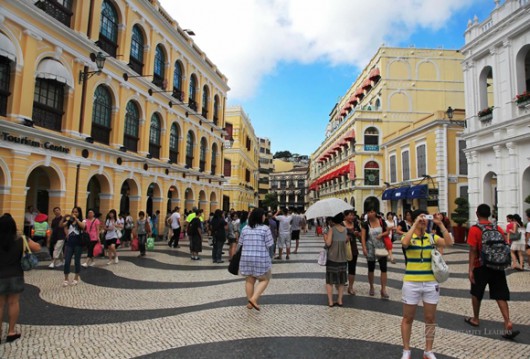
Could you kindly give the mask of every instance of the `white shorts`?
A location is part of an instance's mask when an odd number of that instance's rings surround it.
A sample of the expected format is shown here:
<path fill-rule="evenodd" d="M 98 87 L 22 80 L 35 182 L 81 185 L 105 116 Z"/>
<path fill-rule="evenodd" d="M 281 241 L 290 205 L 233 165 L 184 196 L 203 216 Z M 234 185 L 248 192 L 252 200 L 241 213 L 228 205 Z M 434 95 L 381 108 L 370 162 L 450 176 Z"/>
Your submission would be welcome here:
<path fill-rule="evenodd" d="M 440 294 L 440 288 L 439 283 L 435 281 L 429 282 L 404 282 L 402 289 L 402 303 L 410 305 L 418 305 L 422 301 L 429 304 L 437 304 L 439 300 Z"/>
<path fill-rule="evenodd" d="M 290 233 L 279 233 L 278 239 L 277 242 L 278 247 L 283 249 L 284 248 L 290 248 L 291 246 L 291 237 Z"/>

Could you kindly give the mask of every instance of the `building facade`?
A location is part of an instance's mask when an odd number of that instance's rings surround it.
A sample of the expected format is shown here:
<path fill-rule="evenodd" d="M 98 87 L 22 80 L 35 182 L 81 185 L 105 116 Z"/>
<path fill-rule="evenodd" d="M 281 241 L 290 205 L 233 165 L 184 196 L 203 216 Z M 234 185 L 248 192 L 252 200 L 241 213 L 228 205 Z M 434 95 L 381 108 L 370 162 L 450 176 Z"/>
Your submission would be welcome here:
<path fill-rule="evenodd" d="M 271 143 L 270 139 L 266 138 L 258 138 L 259 146 L 259 174 L 258 183 L 259 203 L 259 207 L 262 207 L 262 202 L 270 191 L 270 175 L 273 170 L 273 156 L 271 152 Z"/>
<path fill-rule="evenodd" d="M 259 158 L 259 144 L 249 117 L 240 106 L 235 106 L 226 108 L 225 117 L 225 130 L 227 134 L 227 140 L 225 141 L 224 160 L 224 176 L 227 181 L 223 187 L 223 209 L 247 210 L 258 206 L 259 195 L 258 192 Z"/>
<path fill-rule="evenodd" d="M 278 209 L 284 208 L 297 209 L 304 212 L 308 206 L 308 184 L 307 186 L 308 167 L 303 165 L 292 165 L 291 169 L 279 171 L 274 171 L 271 175 L 270 179 L 271 183 L 271 193 L 276 194 L 278 203 Z M 277 162 L 275 159 L 275 165 Z"/>
<path fill-rule="evenodd" d="M 413 124 L 451 106 L 457 109 L 464 109 L 463 81 L 461 67 L 462 55 L 457 51 L 451 50 L 381 47 L 341 99 L 332 109 L 323 142 L 311 156 L 310 180 L 311 201 L 332 197 L 340 198 L 348 202 L 361 213 L 372 207 L 379 211 L 390 210 L 389 203 L 382 202 L 382 196 L 389 182 L 385 156 L 384 137 L 399 130 L 405 124 Z M 436 179 L 438 171 L 430 176 Z M 410 181 L 415 179 L 406 177 L 404 181 Z"/>
<path fill-rule="evenodd" d="M 467 121 L 468 125 L 464 137 L 467 143 L 466 155 L 469 163 L 469 196 L 471 209 L 482 203 L 488 203 L 495 211 L 500 223 L 505 223 L 506 214 L 521 213 L 530 206 L 525 200 L 530 194 L 530 101 L 530 32 L 530 0 L 507 0 L 501 5 L 498 0 L 490 16 L 480 23 L 477 18 L 469 21 L 465 36 L 465 46 L 461 49 L 464 56 L 463 66 L 465 85 Z"/>
<path fill-rule="evenodd" d="M 48 215 L 56 205 L 68 211 L 75 205 L 105 213 L 112 208 L 135 215 L 141 210 L 151 213 L 159 210 L 163 213 L 176 206 L 189 209 L 195 206 L 211 211 L 219 207 L 222 193 L 224 107 L 228 87 L 226 78 L 180 27 L 155 1 L 96 0 L 92 1 L 4 0 L 0 9 L 0 200 L 0 212 L 11 212 L 21 227 L 25 209 L 30 204 Z"/>

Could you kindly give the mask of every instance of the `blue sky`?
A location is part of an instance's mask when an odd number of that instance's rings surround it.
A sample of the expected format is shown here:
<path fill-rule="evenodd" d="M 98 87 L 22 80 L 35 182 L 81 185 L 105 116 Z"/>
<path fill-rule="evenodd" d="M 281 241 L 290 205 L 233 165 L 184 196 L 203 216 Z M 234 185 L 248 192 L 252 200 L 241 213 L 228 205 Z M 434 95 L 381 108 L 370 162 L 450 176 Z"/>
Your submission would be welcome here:
<path fill-rule="evenodd" d="M 458 49 L 464 45 L 464 33 L 468 20 L 477 15 L 480 22 L 489 16 L 495 5 L 493 0 L 380 0 L 368 2 L 361 0 L 331 0 L 324 2 L 317 0 L 204 0 L 186 1 L 160 0 L 161 4 L 177 21 L 181 27 L 194 29 L 196 35 L 193 39 L 207 55 L 229 79 L 228 105 L 241 105 L 250 117 L 257 135 L 271 139 L 273 152 L 285 150 L 309 156 L 322 143 L 330 112 L 337 101 L 345 93 L 380 45 L 395 46 Z"/>

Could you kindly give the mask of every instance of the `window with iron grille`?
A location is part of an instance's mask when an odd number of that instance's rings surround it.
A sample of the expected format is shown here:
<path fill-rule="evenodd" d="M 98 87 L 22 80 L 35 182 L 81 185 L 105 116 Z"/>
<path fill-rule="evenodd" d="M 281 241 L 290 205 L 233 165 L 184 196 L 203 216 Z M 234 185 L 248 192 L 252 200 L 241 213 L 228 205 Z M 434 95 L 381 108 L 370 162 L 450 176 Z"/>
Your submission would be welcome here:
<path fill-rule="evenodd" d="M 397 166 L 396 157 L 397 156 L 393 155 L 389 157 L 390 161 L 390 182 L 392 183 L 396 183 L 397 181 Z"/>
<path fill-rule="evenodd" d="M 231 177 L 231 161 L 227 159 L 224 159 L 224 176 L 227 177 Z"/>
<path fill-rule="evenodd" d="M 192 168 L 193 166 L 193 155 L 194 139 L 194 135 L 192 131 L 188 131 L 187 137 L 186 148 L 186 164 L 187 168 Z"/>
<path fill-rule="evenodd" d="M 213 117 L 213 121 L 215 125 L 217 125 L 219 120 L 219 97 L 216 95 L 214 98 L 214 107 L 213 112 L 214 110 Z"/>
<path fill-rule="evenodd" d="M 170 132 L 170 148 L 169 159 L 170 159 L 172 163 L 178 163 L 178 156 L 179 136 L 179 132 L 178 127 L 176 123 L 173 123 Z"/>
<path fill-rule="evenodd" d="M 367 162 L 364 168 L 365 185 L 370 186 L 375 186 L 379 185 L 380 175 L 379 165 L 374 161 L 371 161 Z"/>
<path fill-rule="evenodd" d="M 190 79 L 189 90 L 189 107 L 196 111 L 197 109 L 196 101 L 197 89 L 197 80 L 196 75 L 192 74 Z"/>
<path fill-rule="evenodd" d="M 142 31 L 138 25 L 135 25 L 132 30 L 131 48 L 130 55 L 130 61 L 129 66 L 136 72 L 142 76 L 142 71 L 144 64 L 144 36 Z"/>
<path fill-rule="evenodd" d="M 183 97 L 182 84 L 184 74 L 183 69 L 182 63 L 180 61 L 176 61 L 175 64 L 174 74 L 173 79 L 173 97 L 177 98 L 179 101 L 183 101 Z"/>
<path fill-rule="evenodd" d="M 224 139 L 231 140 L 233 137 L 233 125 L 230 123 L 226 122 L 225 125 L 225 131 L 227 134 L 226 138 Z"/>
<path fill-rule="evenodd" d="M 101 85 L 96 88 L 94 95 L 92 124 L 91 135 L 95 142 L 103 143 L 108 145 L 110 141 L 112 106 L 112 99 L 109 90 L 103 85 Z"/>
<path fill-rule="evenodd" d="M 124 132 L 124 145 L 128 150 L 133 152 L 137 152 L 138 144 L 139 122 L 139 111 L 137 105 L 130 100 L 126 107 L 125 125 Z"/>
<path fill-rule="evenodd" d="M 464 140 L 458 140 L 458 144 L 459 162 L 459 175 L 468 175 L 468 166 L 467 159 L 465 155 L 464 151 L 466 148 L 466 141 Z"/>
<path fill-rule="evenodd" d="M 245 171 L 245 180 L 248 184 L 250 181 L 250 172 L 247 168 Z"/>
<path fill-rule="evenodd" d="M 209 103 L 209 98 L 210 94 L 209 93 L 209 89 L 207 85 L 206 84 L 203 88 L 202 105 L 202 116 L 206 118 L 207 118 Z"/>
<path fill-rule="evenodd" d="M 38 78 L 36 80 L 33 107 L 33 115 L 32 119 L 35 125 L 38 126 L 57 131 L 61 131 L 64 99 L 64 89 L 65 85 L 54 80 L 49 80 Z"/>
<path fill-rule="evenodd" d="M 10 60 L 5 57 L 0 57 L 0 116 L 6 116 L 7 112 L 7 105 L 8 99 L 10 95 L 10 75 L 11 69 Z"/>
<path fill-rule="evenodd" d="M 418 178 L 423 176 L 423 175 L 427 174 L 426 153 L 426 146 L 427 145 L 424 144 L 420 145 L 416 148 L 417 156 L 417 176 Z"/>
<path fill-rule="evenodd" d="M 402 169 L 403 181 L 406 181 L 410 179 L 410 169 L 409 156 L 409 152 L 408 150 L 402 152 Z"/>
<path fill-rule="evenodd" d="M 117 12 L 113 5 L 107 0 L 104 0 L 102 4 L 101 20 L 100 27 L 99 42 L 99 46 L 105 51 L 112 56 L 116 56 L 118 32 L 118 17 Z"/>
<path fill-rule="evenodd" d="M 161 88 L 164 88 L 165 66 L 165 53 L 163 48 L 161 45 L 157 45 L 155 55 L 154 67 L 153 82 L 156 85 Z"/>
<path fill-rule="evenodd" d="M 71 19 L 73 14 L 72 9 L 72 0 L 39 0 L 34 4 L 39 8 L 45 12 L 49 15 L 68 27 L 70 27 Z"/>
<path fill-rule="evenodd" d="M 205 170 L 206 161 L 207 143 L 206 139 L 203 137 L 201 140 L 200 153 L 199 164 L 199 168 L 201 172 L 204 172 Z"/>
<path fill-rule="evenodd" d="M 217 144 L 214 143 L 212 146 L 211 166 L 211 174 L 214 175 L 215 175 L 216 171 L 217 155 Z"/>
<path fill-rule="evenodd" d="M 153 158 L 160 158 L 160 145 L 161 123 L 160 116 L 156 113 L 152 115 L 150 128 L 149 143 L 149 152 Z"/>

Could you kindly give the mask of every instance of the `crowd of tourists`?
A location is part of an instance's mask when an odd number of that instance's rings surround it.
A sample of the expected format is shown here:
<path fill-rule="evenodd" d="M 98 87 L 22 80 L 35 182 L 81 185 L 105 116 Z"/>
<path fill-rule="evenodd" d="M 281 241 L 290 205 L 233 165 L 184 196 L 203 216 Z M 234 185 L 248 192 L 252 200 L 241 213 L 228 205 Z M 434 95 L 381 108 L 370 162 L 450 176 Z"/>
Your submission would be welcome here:
<path fill-rule="evenodd" d="M 357 262 L 360 252 L 366 258 L 368 269 L 369 296 L 375 296 L 375 271 L 377 263 L 380 271 L 380 295 L 382 299 L 390 299 L 386 288 L 388 262 L 396 263 L 393 253 L 393 243 L 397 242 L 401 244 L 405 260 L 405 270 L 402 289 L 403 315 L 401 330 L 404 347 L 403 358 L 410 358 L 410 340 L 413 322 L 418 304 L 422 303 L 424 308 L 425 338 L 424 358 L 435 358 L 432 351 L 434 339 L 436 307 L 440 297 L 440 283 L 436 280 L 431 265 L 431 251 L 437 247 L 443 254 L 443 248 L 453 244 L 449 219 L 443 214 L 437 213 L 431 216 L 424 210 L 407 211 L 402 218 L 391 212 L 384 215 L 372 208 L 359 217 L 354 210 L 348 210 L 335 216 L 308 220 L 301 211 L 284 209 L 273 212 L 255 209 L 250 212 L 232 210 L 228 212 L 217 210 L 206 218 L 203 210 L 194 208 L 181 214 L 178 206 L 162 220 L 158 211 L 150 215 L 140 210 L 135 220 L 130 213 L 117 213 L 113 208 L 104 216 L 89 208 L 84 218 L 82 208 L 74 207 L 68 215 L 57 207 L 53 209 L 54 217 L 50 221 L 44 213 L 35 212 L 28 206 L 23 229 L 24 236 L 20 236 L 13 218 L 8 213 L 0 217 L 0 311 L 7 303 L 9 319 L 7 342 L 18 339 L 21 335 L 15 331 L 20 293 L 24 290 L 23 272 L 20 263 L 25 246 L 42 256 L 49 256 L 51 268 L 63 267 L 63 287 L 79 285 L 81 268 L 94 266 L 97 256 L 107 256 L 108 265 L 119 264 L 118 246 L 130 247 L 144 257 L 155 239 L 165 240 L 170 247 L 180 248 L 181 239 L 188 237 L 190 260 L 200 260 L 204 242 L 208 240 L 211 247 L 211 259 L 214 264 L 224 263 L 223 256 L 226 242 L 229 262 L 239 252 L 239 274 L 244 275 L 248 309 L 260 310 L 259 300 L 271 280 L 273 260 L 288 260 L 299 251 L 301 233 L 306 233 L 315 225 L 315 235 L 323 237 L 327 255 L 325 260 L 327 303 L 329 307 L 343 307 L 344 288 L 351 295 L 356 296 L 355 279 Z M 518 214 L 507 216 L 508 224 L 505 231 L 490 220 L 491 208 L 484 204 L 476 208 L 477 224 L 470 227 L 467 242 L 470 251 L 469 270 L 473 315 L 464 321 L 475 328 L 480 325 L 479 312 L 485 289 L 489 285 L 490 298 L 497 301 L 504 321 L 503 337 L 511 340 L 519 334 L 510 319 L 508 305 L 510 294 L 504 269 L 510 265 L 515 270 L 524 270 L 524 254 L 528 256 L 528 264 L 530 268 L 530 222 L 525 225 Z M 505 266 L 492 266 L 485 262 L 485 236 L 498 240 L 509 247 Z M 74 277 L 70 279 L 72 257 L 74 261 Z M 86 248 L 86 261 L 81 264 L 81 257 Z M 530 221 L 530 208 L 526 211 L 527 223 Z M 334 287 L 338 293 L 335 301 L 333 291 Z M 159 220 L 164 228 L 159 232 Z"/>

